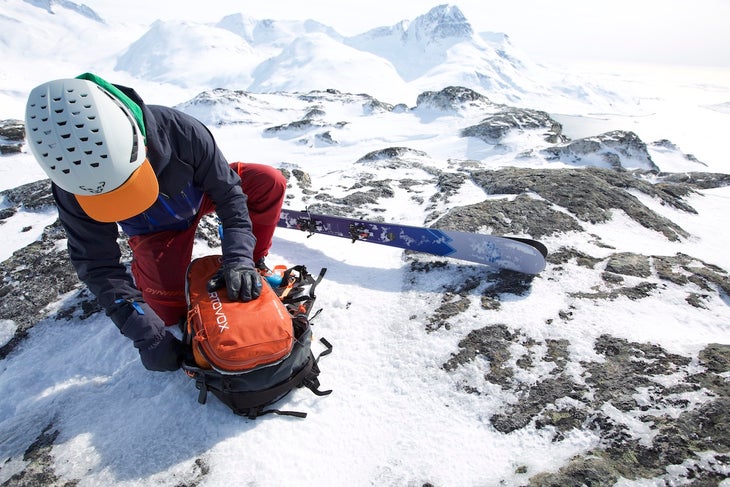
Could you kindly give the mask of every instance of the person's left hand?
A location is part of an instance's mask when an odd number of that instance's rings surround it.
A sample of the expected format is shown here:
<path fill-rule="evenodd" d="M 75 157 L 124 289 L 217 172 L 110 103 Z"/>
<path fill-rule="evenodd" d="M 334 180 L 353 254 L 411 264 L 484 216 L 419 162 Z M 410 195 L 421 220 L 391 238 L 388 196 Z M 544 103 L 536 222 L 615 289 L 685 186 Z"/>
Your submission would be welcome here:
<path fill-rule="evenodd" d="M 260 296 L 262 284 L 260 274 L 255 268 L 240 264 L 224 265 L 221 268 L 209 281 L 207 285 L 208 292 L 212 292 L 223 287 L 225 284 L 229 300 L 247 302 L 256 299 Z"/>

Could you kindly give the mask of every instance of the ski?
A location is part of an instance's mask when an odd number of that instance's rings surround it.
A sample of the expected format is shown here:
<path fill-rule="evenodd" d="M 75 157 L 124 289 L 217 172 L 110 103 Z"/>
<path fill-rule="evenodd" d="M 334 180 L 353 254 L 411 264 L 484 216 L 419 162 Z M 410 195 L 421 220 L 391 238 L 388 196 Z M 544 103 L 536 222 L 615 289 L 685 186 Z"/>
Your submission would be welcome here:
<path fill-rule="evenodd" d="M 547 249 L 541 242 L 531 239 L 490 235 L 371 221 L 283 209 L 278 224 L 282 228 L 296 229 L 314 234 L 325 234 L 349 239 L 353 242 L 362 241 L 478 263 L 499 269 L 506 269 L 528 274 L 537 274 L 545 268 L 546 263 Z"/>

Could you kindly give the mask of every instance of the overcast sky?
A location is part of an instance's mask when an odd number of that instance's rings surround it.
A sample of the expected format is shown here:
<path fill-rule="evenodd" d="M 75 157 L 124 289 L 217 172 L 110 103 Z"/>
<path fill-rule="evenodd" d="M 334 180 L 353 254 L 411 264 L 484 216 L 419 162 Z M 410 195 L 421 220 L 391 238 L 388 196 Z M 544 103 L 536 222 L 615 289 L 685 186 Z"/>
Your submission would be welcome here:
<path fill-rule="evenodd" d="M 438 5 L 447 3 L 458 6 L 477 31 L 503 32 L 509 35 L 515 47 L 522 48 L 536 61 L 562 59 L 668 63 L 730 67 L 730 33 L 728 27 L 730 16 L 730 0 L 615 0 L 603 2 L 586 0 L 459 0 L 450 2 L 441 0 L 397 0 L 339 1 L 267 0 L 261 1 L 201 0 L 76 0 L 91 6 L 104 16 L 113 15 L 126 20 L 181 19 L 209 22 L 216 21 L 226 14 L 240 12 L 258 19 L 301 20 L 311 18 L 333 27 L 344 36 L 358 34 L 375 27 L 394 24 L 401 20 L 412 19 Z"/>

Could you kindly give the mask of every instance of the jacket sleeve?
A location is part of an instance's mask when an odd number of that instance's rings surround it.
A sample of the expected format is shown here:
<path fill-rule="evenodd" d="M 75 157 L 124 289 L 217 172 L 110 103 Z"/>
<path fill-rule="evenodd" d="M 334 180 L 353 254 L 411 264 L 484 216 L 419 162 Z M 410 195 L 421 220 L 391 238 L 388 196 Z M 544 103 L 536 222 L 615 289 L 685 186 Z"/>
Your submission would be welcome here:
<path fill-rule="evenodd" d="M 121 253 L 117 240 L 119 231 L 116 223 L 101 223 L 90 218 L 85 214 L 71 194 L 52 184 L 53 194 L 58 208 L 60 220 L 67 234 L 67 246 L 70 259 L 80 279 L 98 299 L 102 307 L 109 313 L 118 299 L 138 301 L 142 300 L 141 292 L 135 287 L 131 276 L 121 261 Z"/>
<path fill-rule="evenodd" d="M 215 142 L 213 135 L 201 122 L 181 112 L 175 112 L 180 132 L 177 142 L 177 150 L 182 160 L 192 161 L 194 169 L 194 184 L 208 194 L 215 205 L 217 214 L 221 221 L 223 228 L 222 251 L 224 264 L 241 264 L 253 266 L 253 252 L 256 241 L 253 232 L 247 205 L 247 198 L 241 188 L 241 181 L 237 173 L 231 168 Z"/>

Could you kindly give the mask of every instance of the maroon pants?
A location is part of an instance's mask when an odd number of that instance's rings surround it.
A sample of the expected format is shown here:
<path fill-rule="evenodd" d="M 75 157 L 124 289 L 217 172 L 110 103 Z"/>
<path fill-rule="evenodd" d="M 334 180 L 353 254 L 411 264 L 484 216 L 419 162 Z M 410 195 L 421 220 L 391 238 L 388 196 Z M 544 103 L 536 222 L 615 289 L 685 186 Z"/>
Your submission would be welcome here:
<path fill-rule="evenodd" d="M 196 222 L 184 231 L 165 231 L 130 237 L 129 244 L 133 252 L 133 257 L 131 269 L 137 286 L 141 291 L 145 300 L 167 325 L 177 324 L 186 313 L 185 282 L 186 269 L 191 259 L 196 229 L 201 218 L 215 210 L 215 206 L 206 194 L 204 196 Z M 256 243 L 253 256 L 254 262 L 268 254 L 280 214 L 286 188 L 286 179 L 277 169 L 265 165 L 236 162 L 229 165 L 241 176 L 243 192 L 248 196 L 248 208 Z"/>

